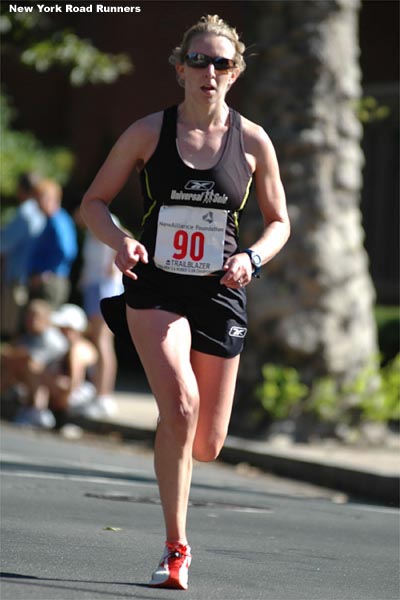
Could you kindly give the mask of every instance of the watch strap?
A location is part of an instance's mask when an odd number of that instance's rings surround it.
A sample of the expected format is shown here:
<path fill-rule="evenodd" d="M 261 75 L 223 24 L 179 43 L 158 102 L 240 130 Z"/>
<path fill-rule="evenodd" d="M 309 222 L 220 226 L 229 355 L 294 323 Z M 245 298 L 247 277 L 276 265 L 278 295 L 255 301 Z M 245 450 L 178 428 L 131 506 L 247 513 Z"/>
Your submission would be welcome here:
<path fill-rule="evenodd" d="M 259 274 L 261 266 L 254 265 L 253 258 L 254 251 L 248 248 L 247 248 L 242 251 L 244 252 L 249 256 L 251 263 L 254 269 L 252 273 L 252 277 L 257 278 L 261 277 L 260 276 Z"/>

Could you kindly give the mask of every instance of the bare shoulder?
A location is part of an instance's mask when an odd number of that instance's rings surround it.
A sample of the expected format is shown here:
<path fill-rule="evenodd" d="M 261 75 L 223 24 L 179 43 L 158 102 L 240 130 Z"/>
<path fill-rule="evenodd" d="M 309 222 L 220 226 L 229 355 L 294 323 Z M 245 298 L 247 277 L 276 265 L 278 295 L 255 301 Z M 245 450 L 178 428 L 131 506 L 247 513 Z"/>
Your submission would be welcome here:
<path fill-rule="evenodd" d="M 256 160 L 266 159 L 269 154 L 276 155 L 270 138 L 262 126 L 259 125 L 242 116 L 241 115 L 244 144 L 245 146 L 245 151 L 255 157 Z"/>
<path fill-rule="evenodd" d="M 131 155 L 135 155 L 142 161 L 146 162 L 154 151 L 158 142 L 161 130 L 163 117 L 163 111 L 159 111 L 148 115 L 132 123 L 124 132 L 118 140 L 117 145 L 125 151 L 128 151 Z"/>
<path fill-rule="evenodd" d="M 131 124 L 125 132 L 126 135 L 137 135 L 139 134 L 151 137 L 160 133 L 163 117 L 163 111 L 159 111 L 145 116 Z"/>

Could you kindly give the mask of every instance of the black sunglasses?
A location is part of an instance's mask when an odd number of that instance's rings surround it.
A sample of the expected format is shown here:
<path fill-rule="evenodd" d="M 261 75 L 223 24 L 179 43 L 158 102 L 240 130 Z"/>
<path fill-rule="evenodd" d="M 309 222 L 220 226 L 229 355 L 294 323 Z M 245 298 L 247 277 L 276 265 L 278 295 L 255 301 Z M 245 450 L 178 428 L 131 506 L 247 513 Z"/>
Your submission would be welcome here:
<path fill-rule="evenodd" d="M 212 64 L 216 71 L 225 71 L 230 69 L 235 68 L 236 64 L 234 60 L 222 57 L 211 57 L 205 54 L 199 53 L 190 53 L 186 55 L 185 60 L 188 66 L 194 68 L 200 69 L 208 67 L 208 65 Z"/>

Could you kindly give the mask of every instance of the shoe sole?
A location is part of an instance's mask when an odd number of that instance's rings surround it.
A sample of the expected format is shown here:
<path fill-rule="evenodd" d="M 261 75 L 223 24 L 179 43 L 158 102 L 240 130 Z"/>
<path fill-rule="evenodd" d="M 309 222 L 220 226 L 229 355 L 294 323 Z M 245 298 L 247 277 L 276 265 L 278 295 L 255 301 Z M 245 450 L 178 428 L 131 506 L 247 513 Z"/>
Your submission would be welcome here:
<path fill-rule="evenodd" d="M 156 588 L 161 588 L 178 589 L 186 591 L 188 588 L 188 584 L 186 587 L 177 579 L 172 578 L 174 577 L 169 577 L 168 579 L 163 582 L 155 583 L 150 582 L 148 586 Z"/>

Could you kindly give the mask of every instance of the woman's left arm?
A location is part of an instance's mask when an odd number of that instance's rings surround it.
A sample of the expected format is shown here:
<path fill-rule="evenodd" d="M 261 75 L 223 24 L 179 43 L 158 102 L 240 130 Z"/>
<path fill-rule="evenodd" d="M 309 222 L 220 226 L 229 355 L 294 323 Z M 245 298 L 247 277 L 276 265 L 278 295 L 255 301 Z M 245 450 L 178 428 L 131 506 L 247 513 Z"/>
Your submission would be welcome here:
<path fill-rule="evenodd" d="M 248 247 L 260 256 L 263 265 L 270 261 L 282 248 L 288 240 L 290 233 L 290 225 L 287 211 L 285 194 L 280 175 L 279 167 L 275 151 L 270 139 L 264 130 L 260 127 L 247 121 L 244 130 L 245 151 L 249 161 L 253 165 L 257 200 L 262 214 L 264 225 L 262 233 L 258 239 Z M 243 252 L 230 257 L 223 268 L 227 271 L 220 282 L 226 285 L 235 288 L 248 284 L 251 280 L 253 268 L 248 254 Z"/>

